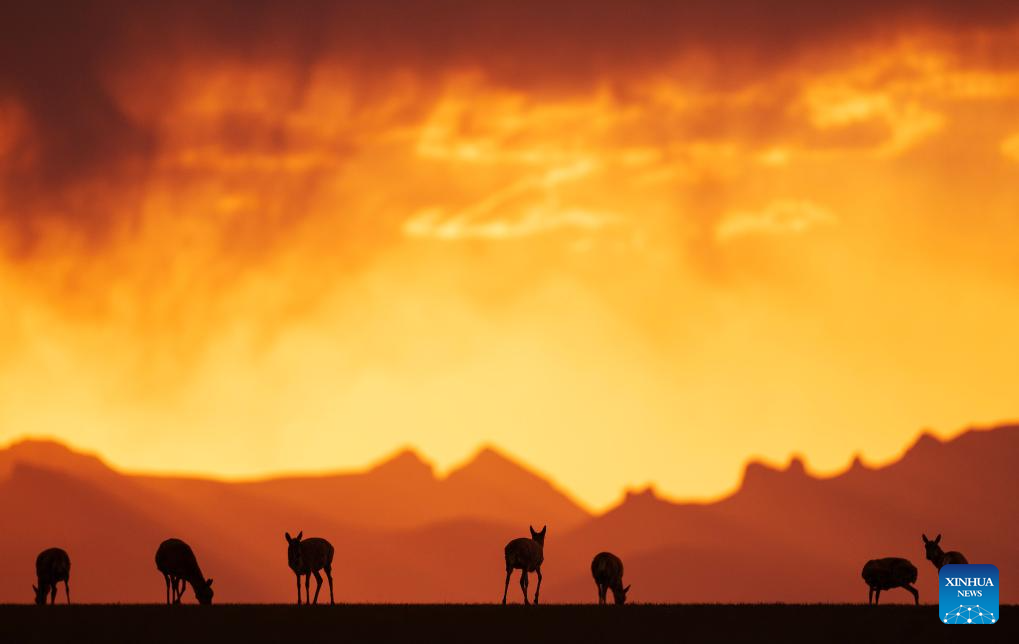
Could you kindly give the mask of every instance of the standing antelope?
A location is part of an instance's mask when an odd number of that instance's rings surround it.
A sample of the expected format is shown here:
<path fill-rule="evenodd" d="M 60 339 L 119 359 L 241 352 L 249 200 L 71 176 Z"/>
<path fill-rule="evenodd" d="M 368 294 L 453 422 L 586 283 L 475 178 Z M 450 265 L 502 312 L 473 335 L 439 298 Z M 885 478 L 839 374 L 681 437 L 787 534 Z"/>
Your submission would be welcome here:
<path fill-rule="evenodd" d="M 170 538 L 161 543 L 155 555 L 155 562 L 158 570 L 163 574 L 166 584 L 167 604 L 179 604 L 188 583 L 190 583 L 196 598 L 200 604 L 205 605 L 211 604 L 213 595 L 212 585 L 213 579 L 205 579 L 190 546 L 180 539 Z"/>
<path fill-rule="evenodd" d="M 909 561 L 903 558 L 892 557 L 873 560 L 869 560 L 862 569 L 861 576 L 867 584 L 869 589 L 869 603 L 878 604 L 881 591 L 899 587 L 903 588 L 913 595 L 915 604 L 919 605 L 918 592 L 911 584 L 916 582 L 918 572 L 916 567 Z"/>
<path fill-rule="evenodd" d="M 504 548 L 506 571 L 506 576 L 502 603 L 506 605 L 506 597 L 508 590 L 508 586 L 513 569 L 517 568 L 521 570 L 520 584 L 523 594 L 525 604 L 529 604 L 527 591 L 529 583 L 528 578 L 528 572 L 536 572 L 538 581 L 534 597 L 534 604 L 538 604 L 542 575 L 540 567 L 543 562 L 543 546 L 547 529 L 546 525 L 539 533 L 530 526 L 531 538 L 518 538 L 511 541 Z"/>
<path fill-rule="evenodd" d="M 36 560 L 37 586 L 32 586 L 35 593 L 35 603 L 43 606 L 46 602 L 46 595 L 50 594 L 50 603 L 54 605 L 57 592 L 57 583 L 62 581 L 65 586 L 65 592 L 68 604 L 70 604 L 69 585 L 70 560 L 68 554 L 63 549 L 54 547 L 44 550 L 38 555 Z"/>
<path fill-rule="evenodd" d="M 302 540 L 303 530 L 295 537 L 291 537 L 289 533 L 284 533 L 288 544 L 288 565 L 294 572 L 296 576 L 297 594 L 297 604 L 301 604 L 300 582 L 302 573 L 305 577 L 305 604 L 317 603 L 323 579 L 318 571 L 321 569 L 325 571 L 329 583 L 330 599 L 330 604 L 334 605 L 333 586 L 333 579 L 331 573 L 331 569 L 334 552 L 334 548 L 327 540 L 314 537 Z M 313 574 L 317 583 L 315 596 L 312 602 L 310 595 L 310 578 Z"/>
<path fill-rule="evenodd" d="M 940 533 L 934 540 L 929 540 L 924 533 L 922 535 L 923 542 L 925 545 L 926 557 L 939 571 L 944 565 L 953 564 L 967 564 L 968 561 L 964 555 L 957 551 L 944 552 L 939 544 L 942 536 Z"/>
<path fill-rule="evenodd" d="M 591 571 L 597 586 L 600 606 L 606 604 L 607 589 L 611 589 L 613 593 L 615 604 L 620 605 L 624 604 L 626 600 L 626 595 L 630 588 L 629 584 L 624 588 L 622 584 L 623 568 L 622 561 L 614 554 L 607 552 L 601 552 L 594 557 L 591 566 Z"/>

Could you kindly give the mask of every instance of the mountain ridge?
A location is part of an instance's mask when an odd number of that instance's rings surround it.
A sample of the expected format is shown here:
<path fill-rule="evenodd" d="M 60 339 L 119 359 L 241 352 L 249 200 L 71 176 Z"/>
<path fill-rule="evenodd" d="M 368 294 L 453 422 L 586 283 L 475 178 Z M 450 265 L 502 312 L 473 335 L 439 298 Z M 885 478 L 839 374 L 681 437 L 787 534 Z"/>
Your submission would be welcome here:
<path fill-rule="evenodd" d="M 80 449 L 55 438 L 25 436 L 14 439 L 0 449 L 0 478 L 8 473 L 13 463 L 20 461 L 58 469 L 69 469 L 80 474 L 104 475 L 111 472 L 127 476 L 157 479 L 205 481 L 237 485 L 259 485 L 264 483 L 348 478 L 367 475 L 383 479 L 392 474 L 410 475 L 421 480 L 430 479 L 441 482 L 459 478 L 485 467 L 489 468 L 488 476 L 494 478 L 491 469 L 499 469 L 502 474 L 521 475 L 537 479 L 581 509 L 589 516 L 604 515 L 626 502 L 632 495 L 650 493 L 666 502 L 681 505 L 718 503 L 738 494 L 748 483 L 753 485 L 758 477 L 793 476 L 818 481 L 833 480 L 859 472 L 872 472 L 894 466 L 930 449 L 955 443 L 972 435 L 1019 430 L 1019 423 L 1007 422 L 1002 424 L 970 426 L 946 439 L 940 438 L 930 430 L 921 430 L 913 441 L 896 457 L 879 464 L 866 463 L 860 454 L 856 454 L 847 466 L 833 473 L 822 475 L 810 473 L 804 456 L 793 452 L 785 466 L 779 466 L 760 458 L 749 458 L 745 464 L 737 486 L 725 494 L 703 498 L 677 498 L 662 494 L 654 484 L 624 489 L 618 501 L 599 512 L 590 511 L 570 492 L 544 475 L 490 443 L 483 443 L 466 459 L 442 474 L 438 473 L 433 463 L 412 446 L 401 447 L 363 468 L 317 472 L 296 472 L 271 474 L 264 476 L 227 479 L 197 474 L 154 473 L 117 468 L 94 451 Z"/>
<path fill-rule="evenodd" d="M 922 435 L 893 463 L 870 468 L 857 459 L 838 476 L 814 477 L 794 458 L 784 469 L 751 462 L 739 490 L 717 501 L 677 503 L 664 498 L 651 486 L 626 492 L 622 500 L 601 514 L 577 516 L 551 482 L 492 450 L 441 477 L 414 451 L 400 450 L 367 471 L 345 475 L 247 482 L 125 474 L 105 466 L 95 454 L 78 457 L 60 445 L 22 445 L 0 451 L 0 517 L 13 517 L 0 532 L 0 601 L 25 602 L 35 553 L 48 546 L 67 545 L 74 562 L 73 594 L 84 601 L 159 601 L 164 587 L 150 560 L 158 541 L 172 535 L 189 540 L 224 601 L 292 601 L 293 575 L 286 566 L 284 531 L 331 539 L 343 568 L 336 594 L 339 601 L 456 602 L 497 601 L 502 591 L 502 547 L 509 539 L 527 535 L 527 524 L 548 523 L 542 595 L 556 602 L 591 601 L 590 556 L 609 549 L 624 558 L 633 601 L 810 601 L 857 602 L 866 594 L 858 572 L 865 560 L 880 556 L 907 556 L 918 566 L 921 602 L 936 598 L 936 570 L 923 558 L 920 534 L 944 534 L 946 547 L 963 551 L 971 561 L 993 563 L 1004 569 L 1019 569 L 1019 558 L 1010 540 L 1019 511 L 1011 492 L 1019 483 L 1013 463 L 1019 454 L 1019 425 L 969 431 L 944 441 Z M 1002 601 L 1017 601 L 1019 591 L 1003 587 Z M 910 596 L 892 592 L 885 602 L 912 601 Z"/>

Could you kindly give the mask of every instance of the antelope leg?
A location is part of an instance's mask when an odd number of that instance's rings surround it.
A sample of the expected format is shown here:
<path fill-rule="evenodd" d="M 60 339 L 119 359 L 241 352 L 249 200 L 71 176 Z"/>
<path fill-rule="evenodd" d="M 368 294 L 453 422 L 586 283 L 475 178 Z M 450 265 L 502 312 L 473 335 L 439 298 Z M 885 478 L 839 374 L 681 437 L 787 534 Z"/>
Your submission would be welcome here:
<path fill-rule="evenodd" d="M 331 573 L 331 566 L 326 566 L 324 569 L 328 580 L 330 595 L 330 605 L 334 605 L 333 586 L 333 579 Z"/>
<path fill-rule="evenodd" d="M 318 599 L 322 584 L 322 577 L 320 573 L 315 569 L 314 574 L 316 581 L 316 591 L 313 603 L 317 604 Z"/>
<path fill-rule="evenodd" d="M 504 589 L 504 595 L 502 599 L 502 604 L 505 605 L 507 600 L 508 585 L 511 577 L 512 569 L 511 567 L 507 567 Z"/>

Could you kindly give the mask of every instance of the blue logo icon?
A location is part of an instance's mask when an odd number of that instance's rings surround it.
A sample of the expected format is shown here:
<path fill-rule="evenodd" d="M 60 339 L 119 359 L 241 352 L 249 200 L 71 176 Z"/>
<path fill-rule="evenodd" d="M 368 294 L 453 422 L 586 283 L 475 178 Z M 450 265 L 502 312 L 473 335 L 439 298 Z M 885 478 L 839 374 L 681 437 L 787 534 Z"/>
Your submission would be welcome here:
<path fill-rule="evenodd" d="M 948 624 L 995 624 L 999 617 L 999 574 L 996 566 L 988 564 L 947 564 L 939 570 L 939 607 L 941 622 Z"/>

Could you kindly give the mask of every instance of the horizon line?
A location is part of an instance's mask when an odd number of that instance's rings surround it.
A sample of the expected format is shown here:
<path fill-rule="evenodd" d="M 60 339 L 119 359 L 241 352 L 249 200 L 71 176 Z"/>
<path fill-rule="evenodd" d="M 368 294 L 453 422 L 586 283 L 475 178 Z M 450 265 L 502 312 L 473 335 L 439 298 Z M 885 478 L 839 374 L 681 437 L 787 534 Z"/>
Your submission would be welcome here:
<path fill-rule="evenodd" d="M 453 474 L 473 464 L 484 452 L 491 452 L 524 471 L 544 481 L 590 516 L 600 516 L 623 504 L 631 496 L 651 493 L 656 499 L 675 504 L 707 505 L 728 498 L 744 487 L 747 470 L 756 465 L 778 472 L 787 472 L 798 466 L 808 476 L 816 480 L 826 480 L 839 477 L 859 465 L 870 470 L 877 470 L 901 461 L 913 448 L 927 437 L 941 443 L 950 442 L 968 433 L 1019 427 L 1019 420 L 1002 420 L 988 424 L 969 424 L 955 431 L 938 431 L 928 427 L 922 429 L 892 457 L 878 462 L 866 462 L 859 451 L 854 452 L 847 464 L 828 472 L 810 468 L 803 453 L 792 451 L 783 465 L 755 454 L 749 455 L 743 462 L 741 475 L 735 484 L 716 495 L 697 497 L 678 496 L 662 491 L 654 481 L 624 486 L 615 500 L 600 508 L 596 508 L 559 482 L 556 477 L 532 465 L 490 441 L 481 442 L 463 458 L 448 467 L 440 469 L 416 447 L 410 444 L 402 445 L 360 467 L 345 469 L 276 470 L 261 474 L 232 476 L 197 470 L 131 469 L 112 462 L 101 451 L 79 446 L 73 442 L 51 435 L 24 434 L 13 437 L 0 446 L 0 450 L 8 450 L 22 443 L 53 443 L 79 455 L 94 458 L 104 466 L 120 475 L 165 478 L 176 478 L 211 481 L 228 484 L 247 484 L 286 479 L 365 475 L 409 453 L 423 465 L 437 482 L 445 481 Z"/>

